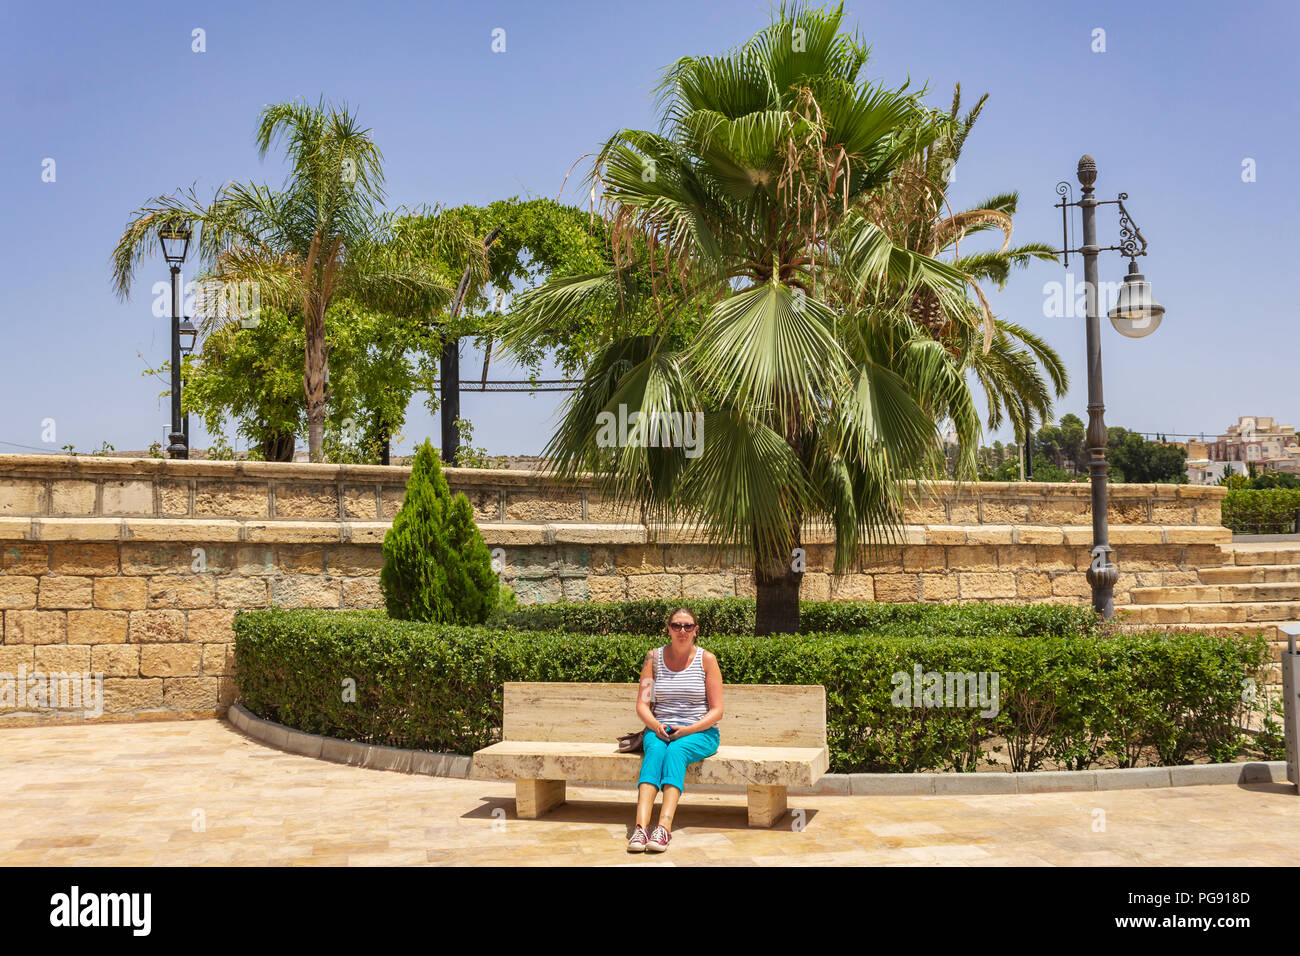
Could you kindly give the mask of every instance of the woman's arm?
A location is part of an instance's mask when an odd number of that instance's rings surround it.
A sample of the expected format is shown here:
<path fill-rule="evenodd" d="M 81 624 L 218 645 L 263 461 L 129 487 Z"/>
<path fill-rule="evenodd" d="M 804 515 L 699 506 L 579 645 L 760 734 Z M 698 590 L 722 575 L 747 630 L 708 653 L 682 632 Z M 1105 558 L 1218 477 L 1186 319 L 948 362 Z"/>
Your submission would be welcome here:
<path fill-rule="evenodd" d="M 654 651 L 650 650 L 647 654 L 643 664 L 635 709 L 638 717 L 649 729 L 665 740 L 668 739 L 663 731 L 663 725 L 654 715 L 650 706 L 654 676 Z"/>
<path fill-rule="evenodd" d="M 687 734 L 704 731 L 716 724 L 723 717 L 723 682 L 716 656 L 712 652 L 704 651 L 703 667 L 705 672 L 706 696 L 709 709 L 699 721 L 686 727 L 675 728 L 671 739 L 676 739 Z"/>

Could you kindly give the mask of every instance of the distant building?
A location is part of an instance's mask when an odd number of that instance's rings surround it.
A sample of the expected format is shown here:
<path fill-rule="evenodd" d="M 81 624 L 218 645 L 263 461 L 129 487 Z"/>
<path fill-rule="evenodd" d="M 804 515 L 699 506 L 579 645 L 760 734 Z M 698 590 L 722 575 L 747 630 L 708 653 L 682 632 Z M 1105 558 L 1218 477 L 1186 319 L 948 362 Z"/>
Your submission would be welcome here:
<path fill-rule="evenodd" d="M 1193 459 L 1189 458 L 1186 463 L 1186 468 L 1189 484 L 1217 485 L 1225 473 L 1238 474 L 1246 474 L 1246 466 L 1245 462 L 1227 461 L 1211 461 L 1207 459 Z"/>
<path fill-rule="evenodd" d="M 1300 475 L 1300 444 L 1294 426 L 1278 424 L 1272 417 L 1240 416 L 1236 425 L 1231 426 L 1213 442 L 1189 442 L 1187 468 L 1189 483 L 1214 484 L 1227 472 L 1245 475 L 1248 465 L 1253 464 L 1259 472 L 1273 470 Z"/>

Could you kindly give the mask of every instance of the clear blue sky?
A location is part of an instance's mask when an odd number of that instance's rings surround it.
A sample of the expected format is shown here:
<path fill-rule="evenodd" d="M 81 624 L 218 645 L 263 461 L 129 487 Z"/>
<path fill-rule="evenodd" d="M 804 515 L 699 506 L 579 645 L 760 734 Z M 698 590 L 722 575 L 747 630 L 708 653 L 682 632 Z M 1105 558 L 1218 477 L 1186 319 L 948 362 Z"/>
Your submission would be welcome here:
<path fill-rule="evenodd" d="M 162 262 L 144 264 L 132 300 L 121 304 L 110 290 L 109 254 L 130 213 L 149 197 L 195 183 L 203 197 L 228 180 L 281 182 L 283 170 L 273 158 L 258 161 L 251 134 L 262 105 L 298 97 L 347 100 L 371 129 L 386 158 L 389 205 L 482 203 L 511 195 L 555 196 L 570 164 L 620 127 L 654 127 L 650 90 L 662 67 L 680 55 L 718 53 L 746 39 L 770 19 L 766 3 L 738 2 L 352 3 L 118 3 L 22 4 L 9 0 L 0 9 L 0 198 L 0 270 L 0 441 L 50 450 L 71 442 L 84 452 L 106 441 L 123 450 L 162 440 L 169 414 L 156 382 L 139 373 L 168 357 L 168 321 L 152 316 L 150 287 L 167 276 Z M 1295 3 L 1095 2 L 849 2 L 849 16 L 873 48 L 872 75 L 893 84 L 928 84 L 933 104 L 946 107 L 956 81 L 969 101 L 992 94 L 956 174 L 953 198 L 964 205 L 1011 188 L 1021 193 L 1015 240 L 1060 242 L 1054 183 L 1070 178 L 1082 152 L 1097 157 L 1101 199 L 1127 190 L 1130 209 L 1152 246 L 1142 268 L 1168 311 L 1161 329 L 1144 340 L 1124 340 L 1102 320 L 1107 423 L 1145 431 L 1216 433 L 1244 413 L 1300 424 L 1296 385 L 1299 335 L 1291 292 L 1295 242 L 1299 14 Z M 1064 281 L 1064 269 L 1041 261 L 992 296 L 997 314 L 1039 330 L 1067 361 L 1073 385 L 1057 411 L 1084 414 L 1086 392 L 1082 319 L 1043 316 L 1044 283 Z M 537 453 L 548 438 L 559 395 L 467 395 L 462 399 L 478 444 L 495 453 Z M 438 434 L 418 396 L 405 429 L 409 442 Z M 1102 280 L 1119 281 L 1127 262 L 1112 252 L 1102 257 Z M 1118 241 L 1112 206 L 1099 214 L 1102 245 Z M 57 444 L 40 441 L 45 418 L 57 422 Z M 506 30 L 506 53 L 491 52 L 493 29 Z M 476 375 L 482 358 L 466 349 L 462 369 Z M 193 29 L 206 32 L 206 53 L 191 52 Z M 1256 161 L 1256 182 L 1241 181 L 1245 158 Z M 55 159 L 56 181 L 42 182 L 44 159 Z M 1091 51 L 1096 28 L 1105 29 L 1106 52 Z"/>

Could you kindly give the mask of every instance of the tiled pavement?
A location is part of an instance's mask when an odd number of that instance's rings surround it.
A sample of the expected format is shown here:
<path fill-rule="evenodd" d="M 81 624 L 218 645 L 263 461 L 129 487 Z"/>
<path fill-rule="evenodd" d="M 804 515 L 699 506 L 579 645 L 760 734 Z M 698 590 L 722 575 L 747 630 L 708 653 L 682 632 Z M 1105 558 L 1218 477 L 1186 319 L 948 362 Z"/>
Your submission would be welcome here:
<path fill-rule="evenodd" d="M 624 851 L 633 813 L 632 790 L 569 787 L 569 803 L 536 820 L 516 820 L 512 784 L 358 769 L 276 751 L 245 737 L 223 721 L 205 720 L 141 724 L 111 724 L 4 729 L 0 739 L 0 865 L 255 865 L 424 864 L 603 865 L 766 864 L 969 865 L 1294 865 L 1300 857 L 1300 798 L 1288 784 L 1202 786 L 1147 790 L 949 797 L 791 797 L 792 813 L 770 832 L 747 829 L 743 794 L 685 793 L 670 849 L 662 855 L 631 856 Z"/>

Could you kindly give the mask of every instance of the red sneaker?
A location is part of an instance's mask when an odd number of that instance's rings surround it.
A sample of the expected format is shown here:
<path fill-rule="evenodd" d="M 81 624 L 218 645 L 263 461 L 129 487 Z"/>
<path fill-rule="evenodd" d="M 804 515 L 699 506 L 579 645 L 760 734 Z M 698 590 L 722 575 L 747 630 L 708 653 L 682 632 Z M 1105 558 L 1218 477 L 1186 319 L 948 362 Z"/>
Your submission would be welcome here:
<path fill-rule="evenodd" d="M 667 849 L 671 838 L 670 833 L 662 826 L 656 826 L 649 837 L 648 845 L 648 849 L 653 852 L 662 852 Z"/>
<path fill-rule="evenodd" d="M 628 844 L 628 852 L 645 852 L 647 845 L 647 835 L 643 827 L 638 824 Z"/>

